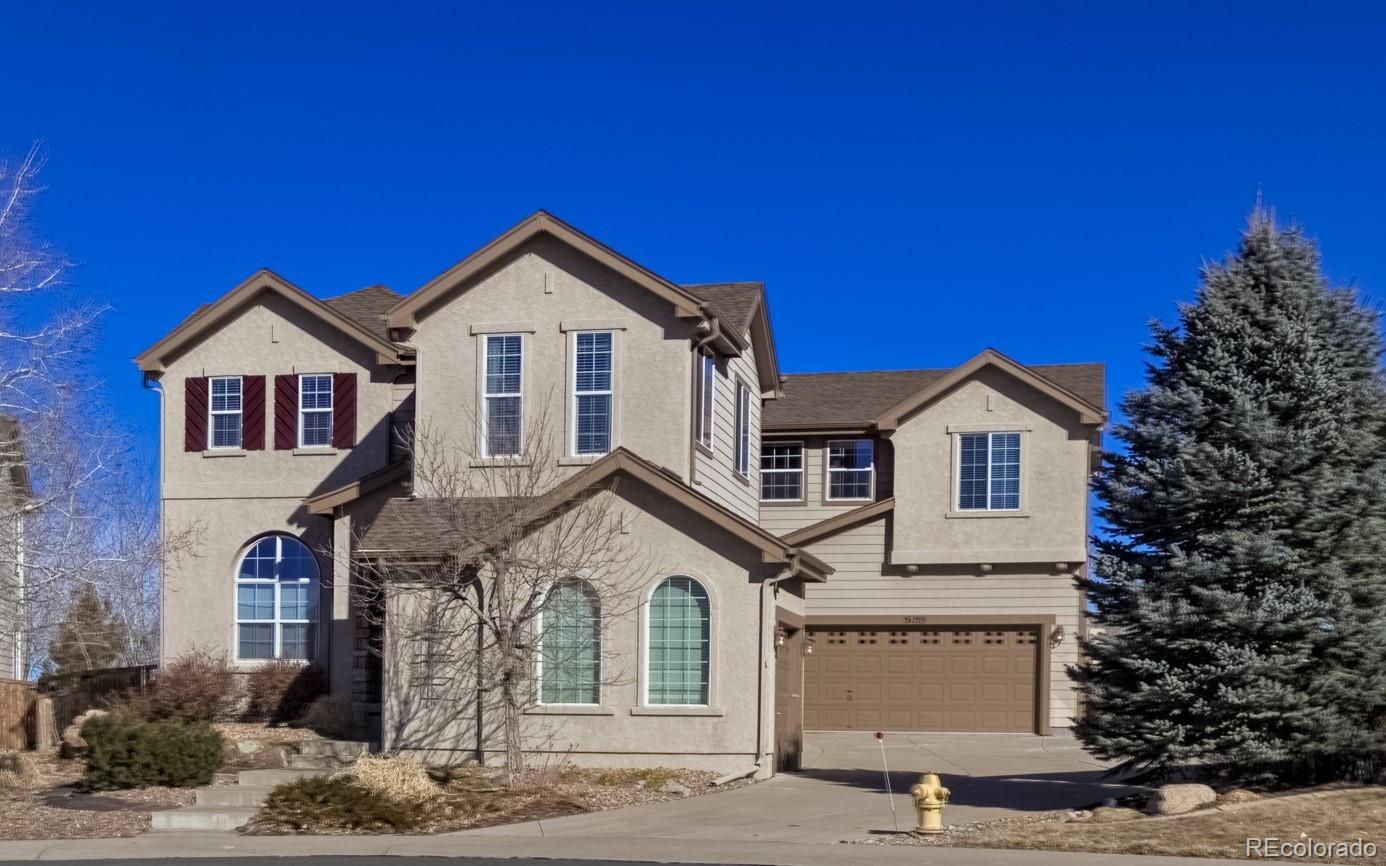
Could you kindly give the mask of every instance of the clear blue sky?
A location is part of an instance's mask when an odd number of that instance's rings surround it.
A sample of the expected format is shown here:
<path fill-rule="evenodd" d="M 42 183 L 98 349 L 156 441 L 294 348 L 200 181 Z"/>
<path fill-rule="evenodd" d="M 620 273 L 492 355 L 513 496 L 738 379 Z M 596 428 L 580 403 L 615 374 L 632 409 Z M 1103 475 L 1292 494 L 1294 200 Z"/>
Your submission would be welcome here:
<path fill-rule="evenodd" d="M 1200 262 L 1231 249 L 1256 194 L 1320 238 L 1330 274 L 1381 298 L 1386 290 L 1386 65 L 1379 60 L 1386 23 L 1379 3 L 809 4 L 410 4 L 173 4 L 5 3 L 0 151 L 15 154 L 42 138 L 51 156 L 37 226 L 81 264 L 74 287 L 114 304 L 98 352 L 123 424 L 152 435 L 158 400 L 144 392 L 129 357 L 260 266 L 268 266 L 322 297 L 377 282 L 408 292 L 536 208 L 546 208 L 674 281 L 766 280 L 785 371 L 947 366 L 991 345 L 1027 363 L 1105 360 L 1114 394 L 1139 385 L 1149 318 L 1172 318 L 1177 300 L 1191 298 Z"/>

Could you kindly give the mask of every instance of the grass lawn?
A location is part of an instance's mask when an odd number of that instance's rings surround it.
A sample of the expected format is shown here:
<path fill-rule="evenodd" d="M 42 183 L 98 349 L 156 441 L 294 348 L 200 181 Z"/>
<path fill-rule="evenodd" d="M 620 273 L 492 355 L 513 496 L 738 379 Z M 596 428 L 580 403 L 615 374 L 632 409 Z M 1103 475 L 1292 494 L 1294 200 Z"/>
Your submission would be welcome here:
<path fill-rule="evenodd" d="M 1386 788 L 1367 788 L 1322 792 L 1289 800 L 1274 797 L 1223 811 L 1212 809 L 1170 819 L 1143 818 L 1130 821 L 1098 824 L 1081 821 L 1050 821 L 980 825 L 946 834 L 937 844 L 965 847 L 1032 849 L 1083 852 L 1236 858 L 1245 858 L 1247 838 L 1275 837 L 1284 842 L 1301 842 L 1301 833 L 1319 842 L 1349 842 L 1359 839 L 1377 844 L 1378 852 L 1374 858 L 1364 859 L 1310 857 L 1316 862 L 1386 864 Z"/>

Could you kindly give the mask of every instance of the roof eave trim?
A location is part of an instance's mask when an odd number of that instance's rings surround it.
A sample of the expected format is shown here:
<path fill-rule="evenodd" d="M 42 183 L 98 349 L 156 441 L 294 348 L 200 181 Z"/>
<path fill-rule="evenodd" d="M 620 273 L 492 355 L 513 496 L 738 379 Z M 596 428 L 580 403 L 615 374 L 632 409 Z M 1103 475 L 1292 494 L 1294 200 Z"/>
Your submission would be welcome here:
<path fill-rule="evenodd" d="M 1099 425 L 1105 423 L 1107 415 L 1103 409 L 1090 403 L 1029 368 L 993 349 L 987 349 L 883 412 L 874 422 L 880 431 L 894 431 L 903 419 L 944 393 L 965 381 L 985 367 L 992 366 L 1009 374 L 1077 412 L 1082 424 Z"/>
<path fill-rule="evenodd" d="M 338 507 L 349 503 L 388 484 L 407 477 L 409 469 L 409 460 L 401 459 L 339 487 L 311 497 L 307 497 L 303 501 L 309 512 L 315 515 L 329 515 Z"/>
<path fill-rule="evenodd" d="M 550 214 L 541 210 L 512 227 L 404 298 L 386 312 L 386 325 L 391 328 L 416 328 L 418 323 L 418 314 L 460 284 L 483 272 L 524 243 L 542 233 L 546 233 L 571 246 L 667 300 L 674 306 L 676 315 L 682 318 L 701 318 L 705 316 L 699 300 L 673 283 L 663 278 Z"/>
<path fill-rule="evenodd" d="M 783 540 L 798 547 L 802 547 L 882 515 L 893 512 L 895 505 L 895 497 L 890 497 L 842 513 L 796 530 L 783 536 Z"/>

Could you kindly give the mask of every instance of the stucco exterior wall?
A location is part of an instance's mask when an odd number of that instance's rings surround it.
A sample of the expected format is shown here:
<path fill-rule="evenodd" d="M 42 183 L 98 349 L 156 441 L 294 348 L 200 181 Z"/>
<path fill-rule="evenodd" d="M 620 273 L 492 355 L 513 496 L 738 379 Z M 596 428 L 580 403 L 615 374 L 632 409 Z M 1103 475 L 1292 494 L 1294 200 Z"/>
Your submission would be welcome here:
<path fill-rule="evenodd" d="M 166 538 L 192 529 L 197 533 L 193 549 L 172 557 L 164 568 L 161 655 L 165 661 L 194 646 L 235 653 L 234 575 L 241 555 L 253 540 L 272 531 L 298 536 L 317 555 L 324 584 L 332 580 L 331 529 L 329 518 L 308 515 L 302 499 L 339 486 L 387 463 L 389 452 L 389 413 L 396 401 L 394 381 L 404 368 L 376 364 L 374 353 L 276 295 L 266 292 L 185 353 L 169 362 L 161 378 L 162 404 L 163 521 Z M 279 374 L 353 372 L 357 378 L 356 446 L 350 449 L 274 450 L 274 377 Z M 265 450 L 184 452 L 185 401 L 184 380 L 189 376 L 262 375 L 266 377 Z M 331 609 L 328 590 L 323 590 L 318 609 L 318 659 L 325 661 Z"/>
<path fill-rule="evenodd" d="M 555 441 L 545 452 L 562 456 L 562 462 L 576 470 L 593 459 L 571 457 L 572 332 L 579 330 L 612 330 L 614 337 L 613 449 L 622 445 L 687 479 L 691 430 L 692 323 L 674 317 L 672 305 L 556 240 L 542 236 L 522 247 L 514 256 L 462 292 L 454 292 L 423 313 L 409 342 L 418 349 L 416 411 L 419 428 L 453 441 L 462 454 L 480 459 L 481 365 L 483 339 L 486 333 L 520 333 L 523 338 L 523 411 L 525 430 L 533 431 L 545 420 Z"/>
<path fill-rule="evenodd" d="M 756 663 L 775 625 L 761 623 L 761 579 L 775 574 L 776 567 L 762 563 L 759 551 L 633 481 L 622 479 L 615 494 L 632 536 L 646 553 L 620 586 L 630 588 L 622 603 L 604 604 L 602 639 L 604 672 L 600 707 L 534 707 L 523 719 L 528 747 L 537 755 L 549 755 L 592 766 L 678 766 L 726 771 L 750 769 L 756 758 L 759 669 L 767 669 L 764 687 L 772 690 L 773 666 Z M 436 761 L 457 761 L 472 756 L 476 741 L 475 671 L 462 662 L 454 667 L 458 675 L 440 692 L 446 699 L 421 700 L 406 668 L 418 647 L 401 644 L 401 633 L 423 596 L 401 592 L 393 600 L 387 635 L 384 746 L 419 752 Z M 696 577 L 710 593 L 712 629 L 710 704 L 707 708 L 645 706 L 643 670 L 646 601 L 656 585 L 670 575 Z M 497 708 L 488 705 L 484 711 L 484 742 L 488 756 L 502 750 Z M 466 660 L 468 646 L 448 647 L 447 653 Z"/>
<path fill-rule="evenodd" d="M 1080 626 L 1080 594 L 1074 584 L 1074 572 L 1056 573 L 1049 569 L 999 568 L 988 574 L 960 568 L 932 568 L 913 576 L 885 564 L 892 517 L 882 517 L 848 529 L 810 545 L 807 549 L 836 569 L 828 582 L 806 585 L 806 610 L 811 623 L 824 624 L 835 616 L 933 616 L 945 621 L 950 616 L 992 615 L 1011 616 L 1053 616 L 1055 625 L 1064 627 L 1065 640 L 1051 651 L 1049 701 L 1051 727 L 1070 727 L 1076 710 L 1076 693 L 1065 669 L 1078 661 L 1077 637 Z"/>
<path fill-rule="evenodd" d="M 995 369 L 986 369 L 904 421 L 891 437 L 895 455 L 896 508 L 891 558 L 895 564 L 1044 563 L 1082 564 L 1086 559 L 1087 501 L 1091 443 L 1096 429 L 1080 424 L 1075 412 Z M 1021 432 L 1021 509 L 1013 512 L 956 510 L 957 438 L 963 432 Z"/>

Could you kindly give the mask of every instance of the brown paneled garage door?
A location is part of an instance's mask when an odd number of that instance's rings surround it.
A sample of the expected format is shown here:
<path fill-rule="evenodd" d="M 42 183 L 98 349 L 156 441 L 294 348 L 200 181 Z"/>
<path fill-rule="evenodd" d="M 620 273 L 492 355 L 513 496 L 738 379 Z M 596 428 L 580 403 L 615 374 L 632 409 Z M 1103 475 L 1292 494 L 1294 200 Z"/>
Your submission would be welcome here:
<path fill-rule="evenodd" d="M 810 626 L 813 653 L 805 658 L 804 729 L 822 730 L 1034 732 L 1037 682 L 1038 629 L 1031 627 L 910 628 L 897 626 L 895 630 L 865 630 Z"/>

